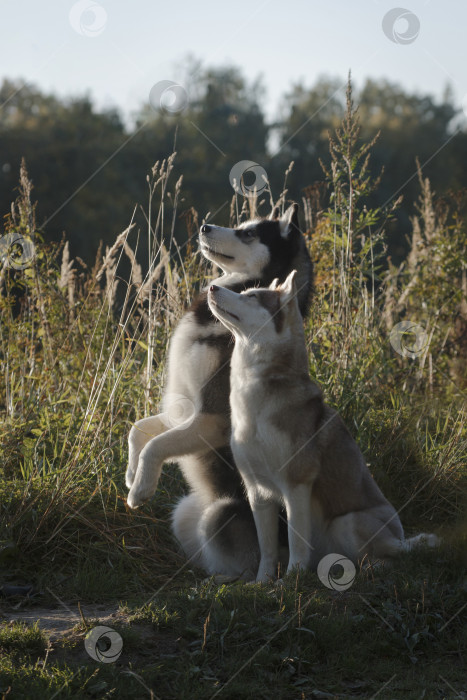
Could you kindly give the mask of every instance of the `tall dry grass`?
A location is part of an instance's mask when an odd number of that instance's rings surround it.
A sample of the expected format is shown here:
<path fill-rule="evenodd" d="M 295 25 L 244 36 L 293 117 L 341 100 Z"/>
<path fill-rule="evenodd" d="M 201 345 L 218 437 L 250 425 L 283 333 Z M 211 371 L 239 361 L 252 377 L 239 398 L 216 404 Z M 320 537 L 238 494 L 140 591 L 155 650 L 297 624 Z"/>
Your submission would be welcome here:
<path fill-rule="evenodd" d="M 31 266 L 21 271 L 3 265 L 0 278 L 0 371 L 2 503 L 0 513 L 3 540 L 13 542 L 23 553 L 41 557 L 82 550 L 83 533 L 105 544 L 106 550 L 138 560 L 139 572 L 151 561 L 170 562 L 170 542 L 150 539 L 158 515 L 165 517 L 183 485 L 175 469 L 167 471 L 153 510 L 132 515 L 125 507 L 123 480 L 127 455 L 126 437 L 133 421 L 157 409 L 163 385 L 164 363 L 171 331 L 198 290 L 215 272 L 195 253 L 198 213 L 178 211 L 182 186 L 174 155 L 154 167 L 148 177 L 148 204 L 145 211 L 146 231 L 139 231 L 134 216 L 112 246 L 100 251 L 92 268 L 79 258 L 72 259 L 68 243 L 58 246 L 44 243 L 37 231 L 30 181 L 23 164 L 18 198 L 6 220 L 6 231 L 15 231 L 35 242 L 36 255 Z M 386 209 L 369 208 L 368 196 L 379 184 L 370 174 L 371 144 L 360 144 L 358 115 L 348 91 L 346 118 L 330 141 L 330 163 L 324 168 L 331 204 L 323 208 L 320 187 L 305 189 L 303 203 L 306 234 L 316 271 L 316 293 L 307 330 L 311 372 L 323 388 L 327 400 L 340 410 L 368 458 L 370 468 L 410 528 L 446 526 L 450 530 L 461 527 L 467 474 L 465 412 L 466 362 L 466 225 L 459 200 L 437 203 L 428 183 L 419 173 L 421 190 L 409 257 L 398 269 L 387 263 L 384 226 L 397 208 L 397 200 Z M 403 357 L 392 348 L 389 334 L 396 323 L 407 318 L 424 327 L 429 341 L 417 358 Z M 272 203 L 287 206 L 286 172 L 283 191 L 275 202 L 269 189 L 259 197 L 232 197 L 230 224 L 269 211 Z M 139 259 L 138 241 L 147 236 L 148 261 Z M 186 230 L 186 243 L 180 246 L 180 221 Z M 130 273 L 121 276 L 125 260 Z"/>

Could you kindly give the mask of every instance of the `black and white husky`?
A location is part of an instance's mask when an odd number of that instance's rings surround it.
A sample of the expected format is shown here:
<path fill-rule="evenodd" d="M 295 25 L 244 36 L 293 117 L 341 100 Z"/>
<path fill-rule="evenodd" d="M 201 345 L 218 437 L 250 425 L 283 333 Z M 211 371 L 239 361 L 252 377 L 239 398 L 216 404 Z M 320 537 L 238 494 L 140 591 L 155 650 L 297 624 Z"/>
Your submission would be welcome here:
<path fill-rule="evenodd" d="M 279 555 L 279 507 L 285 506 L 287 514 L 289 555 L 288 569 L 315 567 L 324 556 L 337 552 L 356 562 L 368 556 L 384 560 L 421 543 L 435 545 L 438 541 L 435 535 L 422 535 L 406 540 L 398 514 L 384 496 L 371 475 L 359 448 L 336 411 L 325 405 L 320 388 L 309 378 L 308 361 L 302 319 L 297 301 L 296 272 L 292 272 L 281 286 L 275 280 L 268 289 L 254 288 L 239 294 L 213 284 L 208 293 L 209 307 L 236 339 L 231 362 L 231 446 L 235 462 L 244 480 L 256 525 L 260 551 L 260 559 L 255 581 L 266 581 L 276 574 Z"/>
<path fill-rule="evenodd" d="M 177 327 L 170 342 L 167 379 L 161 414 L 137 421 L 129 433 L 129 462 L 125 482 L 129 488 L 128 505 L 135 509 L 154 494 L 164 461 L 177 460 L 192 491 L 178 503 L 173 516 L 173 529 L 186 554 L 207 572 L 250 577 L 258 562 L 258 550 L 254 522 L 239 472 L 235 466 L 229 444 L 230 440 L 230 360 L 233 348 L 232 334 L 210 313 L 206 289 L 198 296 Z M 239 292 L 251 287 L 268 285 L 276 278 L 283 282 L 292 270 L 297 269 L 297 297 L 301 315 L 305 316 L 308 310 L 312 288 L 312 264 L 298 222 L 298 207 L 295 203 L 281 217 L 276 207 L 269 218 L 250 220 L 233 229 L 207 224 L 200 229 L 200 244 L 203 255 L 218 266 L 223 273 L 214 283 L 219 287 Z"/>

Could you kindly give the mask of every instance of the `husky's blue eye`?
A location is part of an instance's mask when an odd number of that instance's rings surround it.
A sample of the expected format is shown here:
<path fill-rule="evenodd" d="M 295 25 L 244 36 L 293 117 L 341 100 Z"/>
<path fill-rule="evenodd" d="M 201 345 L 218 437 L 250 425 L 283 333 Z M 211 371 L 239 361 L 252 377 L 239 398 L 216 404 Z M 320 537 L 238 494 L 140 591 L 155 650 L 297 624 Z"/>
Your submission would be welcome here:
<path fill-rule="evenodd" d="M 250 239 L 254 239 L 256 236 L 256 234 L 254 230 L 252 229 L 246 230 L 245 229 L 242 233 L 243 238 Z"/>
<path fill-rule="evenodd" d="M 256 240 L 257 236 L 257 232 L 255 228 L 245 229 L 240 228 L 235 232 L 238 238 L 244 243 L 248 244 Z"/>
<path fill-rule="evenodd" d="M 254 298 L 252 297 L 256 298 L 258 296 L 254 293 L 248 295 L 249 298 Z"/>

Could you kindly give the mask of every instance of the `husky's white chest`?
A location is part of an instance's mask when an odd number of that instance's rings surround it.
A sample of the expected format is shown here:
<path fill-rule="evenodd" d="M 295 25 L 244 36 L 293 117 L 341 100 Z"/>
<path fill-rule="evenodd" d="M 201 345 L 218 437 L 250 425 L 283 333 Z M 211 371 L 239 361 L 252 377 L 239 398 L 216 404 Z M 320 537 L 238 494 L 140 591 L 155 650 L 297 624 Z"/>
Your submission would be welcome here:
<path fill-rule="evenodd" d="M 238 367 L 232 366 L 230 403 L 231 401 L 231 421 L 232 425 L 231 446 L 237 466 L 249 488 L 254 481 L 258 488 L 279 495 L 282 490 L 281 486 L 284 475 L 281 469 L 285 462 L 288 451 L 285 444 L 285 436 L 271 421 L 274 397 L 265 395 L 262 383 L 248 370 L 238 374 Z"/>
<path fill-rule="evenodd" d="M 231 388 L 230 401 L 231 411 L 232 433 L 236 442 L 241 443 L 249 442 L 255 439 L 256 435 L 260 408 L 258 405 L 258 398 L 256 394 L 256 387 L 251 383 L 251 379 L 247 376 L 235 376 L 233 380 L 231 374 Z"/>

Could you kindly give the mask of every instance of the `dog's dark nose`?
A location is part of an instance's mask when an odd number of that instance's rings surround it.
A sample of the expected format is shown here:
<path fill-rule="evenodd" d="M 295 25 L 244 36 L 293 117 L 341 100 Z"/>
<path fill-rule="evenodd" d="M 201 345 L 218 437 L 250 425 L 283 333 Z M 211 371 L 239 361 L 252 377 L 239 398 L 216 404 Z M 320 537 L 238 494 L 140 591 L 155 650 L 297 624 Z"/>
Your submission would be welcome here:
<path fill-rule="evenodd" d="M 209 291 L 214 292 L 218 290 L 219 289 L 218 286 L 214 285 L 211 285 L 209 289 Z"/>
<path fill-rule="evenodd" d="M 201 233 L 209 233 L 211 230 L 211 226 L 204 224 L 201 228 Z"/>

